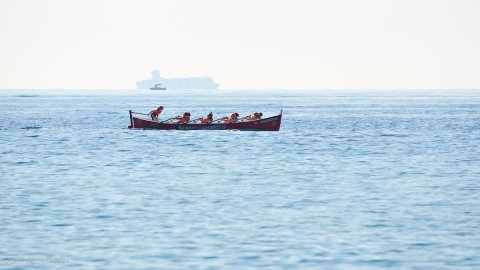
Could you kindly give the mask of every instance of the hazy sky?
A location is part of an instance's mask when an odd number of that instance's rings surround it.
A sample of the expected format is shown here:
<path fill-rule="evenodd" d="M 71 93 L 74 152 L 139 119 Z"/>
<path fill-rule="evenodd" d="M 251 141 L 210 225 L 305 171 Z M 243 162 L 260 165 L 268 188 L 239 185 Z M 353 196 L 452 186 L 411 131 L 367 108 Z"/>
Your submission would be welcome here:
<path fill-rule="evenodd" d="M 0 88 L 134 88 L 135 81 L 148 78 L 152 69 L 158 68 L 164 77 L 211 76 L 224 88 L 248 89 L 259 88 L 313 89 L 396 88 L 480 88 L 480 1 L 474 0 L 216 0 L 153 0 L 149 1 L 91 0 L 0 0 Z"/>

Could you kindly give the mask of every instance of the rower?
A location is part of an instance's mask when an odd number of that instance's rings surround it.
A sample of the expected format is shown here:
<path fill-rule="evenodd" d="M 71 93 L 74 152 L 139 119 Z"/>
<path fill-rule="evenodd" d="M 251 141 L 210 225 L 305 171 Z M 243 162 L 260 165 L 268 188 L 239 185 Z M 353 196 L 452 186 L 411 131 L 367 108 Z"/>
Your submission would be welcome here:
<path fill-rule="evenodd" d="M 219 119 L 216 120 L 218 121 L 222 121 L 226 123 L 232 123 L 237 121 L 238 119 L 239 114 L 235 112 L 236 113 L 233 113 L 230 117 L 226 116 Z"/>
<path fill-rule="evenodd" d="M 211 111 L 207 116 L 207 117 L 202 119 L 202 123 L 205 124 L 211 124 L 213 120 L 213 114 Z"/>
<path fill-rule="evenodd" d="M 262 119 L 260 118 L 264 115 L 261 113 L 255 112 L 254 114 L 247 116 L 247 118 L 246 119 L 250 121 L 257 120 Z"/>
<path fill-rule="evenodd" d="M 158 120 L 158 116 L 162 113 L 163 109 L 163 106 L 159 106 L 158 108 L 153 110 L 149 112 L 150 118 L 151 116 L 152 121 L 157 122 Z"/>
<path fill-rule="evenodd" d="M 184 124 L 190 121 L 190 115 L 192 115 L 188 112 L 186 112 L 182 115 L 184 116 L 180 118 L 179 122 L 180 124 Z"/>
<path fill-rule="evenodd" d="M 234 123 L 238 121 L 239 114 L 235 112 L 236 113 L 234 113 L 229 117 L 231 118 L 226 117 L 226 119 L 224 121 L 227 123 Z"/>

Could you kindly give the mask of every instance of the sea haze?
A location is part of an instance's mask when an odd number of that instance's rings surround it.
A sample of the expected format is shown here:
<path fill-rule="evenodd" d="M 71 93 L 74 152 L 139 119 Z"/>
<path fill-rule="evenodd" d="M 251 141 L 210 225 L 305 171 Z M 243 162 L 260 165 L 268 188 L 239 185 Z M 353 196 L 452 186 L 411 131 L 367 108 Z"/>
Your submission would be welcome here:
<path fill-rule="evenodd" d="M 222 91 L 148 91 L 133 90 L 129 91 L 0 91 L 0 186 L 0 256 L 3 264 L 12 267 L 25 267 L 21 260 L 47 260 L 53 268 L 55 260 L 77 269 L 96 268 L 204 268 L 357 269 L 391 268 L 406 269 L 479 269 L 480 262 L 480 92 L 472 91 Z M 193 119 L 214 112 L 214 118 L 237 112 L 242 116 L 258 111 L 267 116 L 278 114 L 283 108 L 283 122 L 279 132 L 129 130 L 128 109 L 145 113 L 161 104 L 165 107 L 161 120 L 190 111 Z"/>

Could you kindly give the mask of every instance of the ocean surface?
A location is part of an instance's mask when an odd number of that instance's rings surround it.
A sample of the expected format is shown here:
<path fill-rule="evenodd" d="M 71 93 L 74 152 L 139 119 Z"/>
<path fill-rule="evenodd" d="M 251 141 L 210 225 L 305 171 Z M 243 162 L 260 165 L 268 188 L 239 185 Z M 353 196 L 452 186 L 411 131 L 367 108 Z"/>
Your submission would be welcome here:
<path fill-rule="evenodd" d="M 104 269 L 460 269 L 480 269 L 480 91 L 173 91 L 50 91 L 2 90 L 0 97 L 0 269 L 49 268 Z M 145 113 L 160 105 L 165 107 L 161 120 L 190 111 L 193 117 L 205 116 L 211 110 L 216 118 L 236 111 L 242 116 L 258 111 L 269 117 L 284 109 L 280 132 L 224 131 L 181 131 L 129 130 L 128 109 Z"/>

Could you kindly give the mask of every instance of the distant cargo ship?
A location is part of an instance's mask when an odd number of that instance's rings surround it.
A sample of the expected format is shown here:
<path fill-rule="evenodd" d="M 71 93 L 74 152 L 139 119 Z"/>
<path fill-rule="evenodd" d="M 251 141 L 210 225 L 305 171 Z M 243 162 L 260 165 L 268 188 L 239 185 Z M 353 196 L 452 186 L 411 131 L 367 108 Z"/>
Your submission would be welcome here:
<path fill-rule="evenodd" d="M 218 84 L 215 83 L 211 77 L 198 77 L 176 78 L 165 78 L 161 77 L 158 70 L 151 71 L 152 78 L 148 80 L 137 81 L 136 84 L 137 89 L 144 89 L 161 90 L 165 89 L 154 89 L 158 84 L 162 85 L 162 88 L 175 89 L 218 89 Z M 155 87 L 151 86 L 155 85 Z"/>

